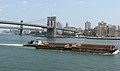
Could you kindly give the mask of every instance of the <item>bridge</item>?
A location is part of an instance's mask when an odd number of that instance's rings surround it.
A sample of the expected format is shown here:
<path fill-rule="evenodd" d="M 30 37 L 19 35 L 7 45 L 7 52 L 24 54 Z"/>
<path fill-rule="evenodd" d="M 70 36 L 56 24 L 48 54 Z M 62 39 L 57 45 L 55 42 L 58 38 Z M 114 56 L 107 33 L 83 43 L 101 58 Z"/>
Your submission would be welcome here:
<path fill-rule="evenodd" d="M 22 30 L 20 29 L 25 30 L 39 30 L 43 31 L 43 29 L 39 28 L 25 28 L 13 27 L 8 27 L 0 26 L 0 29 L 15 29 Z"/>
<path fill-rule="evenodd" d="M 22 34 L 22 32 L 25 28 L 23 28 L 23 24 L 25 26 L 30 26 L 37 27 L 46 28 L 47 30 L 47 36 L 50 37 L 56 37 L 57 33 L 57 30 L 61 30 L 68 31 L 76 32 L 78 31 L 69 29 L 59 28 L 55 27 L 57 26 L 56 23 L 56 16 L 51 16 L 53 17 L 47 17 L 47 26 L 43 25 L 38 24 L 40 25 L 36 24 L 26 23 L 22 21 L 21 22 L 11 21 L 4 20 L 0 20 L 0 24 L 6 24 L 17 25 L 21 25 L 19 29 L 20 30 L 20 34 Z M 10 28 L 8 27 L 0 27 L 1 28 Z M 14 26 L 13 28 L 15 28 Z M 28 28 L 26 28 L 26 29 L 27 29 Z"/>

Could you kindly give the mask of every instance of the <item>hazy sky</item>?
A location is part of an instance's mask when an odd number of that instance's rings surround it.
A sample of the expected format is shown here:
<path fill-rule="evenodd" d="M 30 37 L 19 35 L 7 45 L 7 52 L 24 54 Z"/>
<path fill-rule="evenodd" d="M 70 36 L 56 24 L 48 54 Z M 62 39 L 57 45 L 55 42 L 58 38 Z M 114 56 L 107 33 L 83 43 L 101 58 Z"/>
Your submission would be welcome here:
<path fill-rule="evenodd" d="M 108 24 L 112 24 L 116 25 L 116 26 L 120 24 L 120 0 L 0 0 L 0 19 L 2 19 L 13 20 L 18 21 L 22 19 L 25 21 L 30 21 L 42 19 L 47 18 L 45 17 L 52 15 L 50 14 L 57 16 L 57 20 L 61 22 L 64 26 L 67 21 L 71 27 L 72 26 L 84 28 L 84 24 L 86 21 L 90 21 L 92 24 L 92 26 L 96 26 L 98 22 L 103 21 L 107 22 Z"/>

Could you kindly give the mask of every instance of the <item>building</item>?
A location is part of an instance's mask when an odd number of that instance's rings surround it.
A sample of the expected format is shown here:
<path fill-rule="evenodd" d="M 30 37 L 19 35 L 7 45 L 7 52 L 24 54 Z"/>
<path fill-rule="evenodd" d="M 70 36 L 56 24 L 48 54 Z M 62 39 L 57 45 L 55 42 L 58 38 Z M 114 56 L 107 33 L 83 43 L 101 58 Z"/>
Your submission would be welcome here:
<path fill-rule="evenodd" d="M 87 30 L 91 29 L 91 23 L 88 21 L 86 21 L 85 26 L 85 30 Z"/>
<path fill-rule="evenodd" d="M 66 27 L 63 28 L 66 29 L 75 30 L 76 32 L 76 27 L 70 27 L 69 28 L 68 23 L 66 23 Z M 65 34 L 65 32 L 68 33 L 74 33 L 70 31 L 63 31 Z"/>
<path fill-rule="evenodd" d="M 68 23 L 66 23 L 66 27 L 63 28 L 66 29 L 72 30 L 78 32 L 76 33 L 71 31 L 67 31 L 63 30 L 63 33 L 66 33 L 72 35 L 70 34 L 75 34 L 77 36 L 80 34 L 82 34 L 82 30 L 79 26 L 79 28 L 73 27 L 68 26 Z"/>
<path fill-rule="evenodd" d="M 68 23 L 66 23 L 66 27 L 68 27 Z"/>
<path fill-rule="evenodd" d="M 57 22 L 57 28 L 62 28 L 62 24 L 59 22 Z M 62 34 L 62 30 L 57 30 L 57 35 L 61 35 Z"/>
<path fill-rule="evenodd" d="M 100 22 L 99 21 L 98 26 L 102 25 L 100 26 L 106 26 L 108 24 L 103 21 Z"/>
<path fill-rule="evenodd" d="M 108 36 L 110 37 L 114 37 L 116 32 L 116 26 L 114 25 L 108 25 Z"/>
<path fill-rule="evenodd" d="M 84 35 L 87 36 L 93 36 L 93 33 L 92 35 L 93 31 L 91 28 L 91 23 L 88 21 L 85 22 L 85 26 Z"/>
<path fill-rule="evenodd" d="M 118 26 L 118 30 L 120 33 L 120 26 Z"/>
<path fill-rule="evenodd" d="M 76 31 L 80 33 L 82 33 L 82 28 L 78 27 L 80 28 L 76 28 Z"/>
<path fill-rule="evenodd" d="M 93 36 L 93 29 L 88 29 L 90 30 L 84 30 L 84 35 L 87 36 Z"/>
<path fill-rule="evenodd" d="M 118 26 L 118 35 L 120 38 L 120 26 Z"/>
<path fill-rule="evenodd" d="M 104 37 L 107 36 L 107 23 L 106 23 L 102 21 L 97 24 L 99 25 L 95 27 L 95 30 L 96 36 L 100 37 Z"/>
<path fill-rule="evenodd" d="M 64 29 L 75 30 L 76 32 L 76 28 L 74 27 L 64 27 Z M 74 33 L 70 31 L 65 31 L 63 32 L 70 33 Z"/>
<path fill-rule="evenodd" d="M 60 22 L 57 22 L 57 28 L 62 28 L 62 26 Z"/>
<path fill-rule="evenodd" d="M 107 23 L 103 22 L 102 20 L 99 24 L 98 22 L 98 26 L 96 26 L 94 30 L 95 30 L 95 32 L 96 36 L 101 37 L 114 37 L 116 32 L 116 26 L 114 25 L 107 25 Z"/>

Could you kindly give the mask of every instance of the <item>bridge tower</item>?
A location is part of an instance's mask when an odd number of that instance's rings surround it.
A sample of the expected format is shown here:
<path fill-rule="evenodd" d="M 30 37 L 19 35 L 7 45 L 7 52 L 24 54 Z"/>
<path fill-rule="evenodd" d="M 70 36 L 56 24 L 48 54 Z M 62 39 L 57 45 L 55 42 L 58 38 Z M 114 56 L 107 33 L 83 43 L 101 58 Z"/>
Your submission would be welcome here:
<path fill-rule="evenodd" d="M 47 36 L 50 37 L 56 37 L 56 16 L 51 16 L 53 17 L 47 17 L 47 26 L 51 27 L 53 28 L 47 28 Z"/>
<path fill-rule="evenodd" d="M 20 25 L 20 31 L 19 35 L 22 35 L 23 29 L 23 25 Z M 23 20 L 19 21 L 22 23 L 23 23 Z"/>

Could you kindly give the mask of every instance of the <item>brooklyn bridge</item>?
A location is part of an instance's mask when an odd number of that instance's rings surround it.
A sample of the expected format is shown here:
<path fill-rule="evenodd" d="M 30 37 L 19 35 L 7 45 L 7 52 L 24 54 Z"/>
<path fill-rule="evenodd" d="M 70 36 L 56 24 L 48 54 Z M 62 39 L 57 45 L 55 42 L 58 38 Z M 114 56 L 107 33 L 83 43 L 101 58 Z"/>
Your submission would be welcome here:
<path fill-rule="evenodd" d="M 77 33 L 76 32 L 78 31 L 75 30 L 64 28 L 57 27 L 56 20 L 56 16 L 49 16 L 51 17 L 47 17 L 47 23 L 42 23 L 43 24 L 47 24 L 45 25 L 41 25 L 41 23 L 38 24 L 33 23 L 29 23 L 21 21 L 20 22 L 14 21 L 4 20 L 0 20 L 0 24 L 5 24 L 16 25 L 20 25 L 20 27 L 19 28 L 9 27 L 0 27 L 0 28 L 4 28 L 11 29 L 9 28 L 15 29 L 19 29 L 20 30 L 20 34 L 21 36 L 22 32 L 25 28 L 22 26 L 28 26 L 37 27 L 46 28 L 47 30 L 47 36 L 50 37 L 56 37 L 57 33 L 57 30 L 69 31 Z"/>

